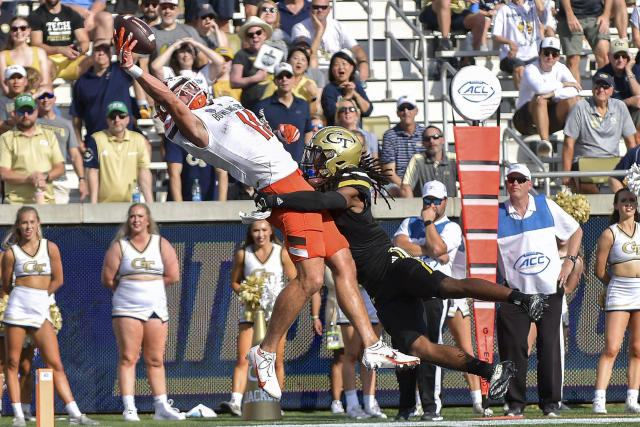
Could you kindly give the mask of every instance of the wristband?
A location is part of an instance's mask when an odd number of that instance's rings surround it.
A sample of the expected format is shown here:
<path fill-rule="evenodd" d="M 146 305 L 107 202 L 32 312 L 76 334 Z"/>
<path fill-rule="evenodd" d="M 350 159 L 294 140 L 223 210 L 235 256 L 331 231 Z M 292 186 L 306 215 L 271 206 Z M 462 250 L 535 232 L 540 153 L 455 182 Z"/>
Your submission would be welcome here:
<path fill-rule="evenodd" d="M 85 180 L 85 177 L 78 177 L 78 180 L 81 181 Z"/>
<path fill-rule="evenodd" d="M 45 181 L 48 182 L 50 177 L 49 172 L 45 172 Z"/>
<path fill-rule="evenodd" d="M 626 78 L 627 77 L 629 79 L 636 78 L 635 74 L 627 74 Z"/>
<path fill-rule="evenodd" d="M 311 318 L 315 320 L 315 319 L 319 319 L 319 316 L 317 315 L 311 315 Z"/>
<path fill-rule="evenodd" d="M 571 260 L 574 264 L 574 266 L 577 260 L 577 256 L 569 255 L 568 255 L 564 258 Z"/>
<path fill-rule="evenodd" d="M 427 220 L 423 222 L 424 226 L 426 227 L 434 223 L 433 222 L 432 220 Z"/>
<path fill-rule="evenodd" d="M 143 74 L 143 70 L 139 67 L 137 65 L 133 65 L 133 66 L 129 68 L 124 70 L 125 72 L 135 79 L 139 78 Z"/>

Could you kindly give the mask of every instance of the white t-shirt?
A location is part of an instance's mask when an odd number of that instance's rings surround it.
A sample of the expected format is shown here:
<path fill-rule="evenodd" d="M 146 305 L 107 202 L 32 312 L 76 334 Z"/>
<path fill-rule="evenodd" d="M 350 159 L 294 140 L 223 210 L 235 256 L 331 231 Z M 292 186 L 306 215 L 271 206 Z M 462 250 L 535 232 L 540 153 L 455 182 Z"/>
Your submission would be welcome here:
<path fill-rule="evenodd" d="M 563 99 L 568 99 L 578 95 L 578 90 L 574 87 L 563 87 L 563 82 L 577 82 L 570 71 L 564 64 L 557 62 L 553 65 L 551 71 L 547 72 L 543 71 L 540 67 L 540 61 L 539 59 L 525 67 L 519 93 L 516 109 L 520 108 L 531 100 L 535 95 L 549 93 L 555 90 L 554 100 Z"/>
<path fill-rule="evenodd" d="M 640 29 L 640 6 L 636 6 L 633 11 L 630 18 L 630 22 L 635 28 Z"/>
<path fill-rule="evenodd" d="M 528 60 L 538 56 L 538 48 L 541 37 L 539 29 L 539 25 L 540 21 L 538 17 L 534 1 L 528 0 L 522 6 L 518 6 L 513 3 L 508 3 L 502 7 L 498 8 L 494 17 L 493 24 L 492 35 L 504 37 L 515 42 L 518 47 L 516 58 L 523 60 Z M 501 44 L 499 50 L 500 60 L 504 59 L 508 54 L 510 49 L 508 44 Z"/>
<path fill-rule="evenodd" d="M 328 16 L 326 23 L 326 27 L 319 50 L 317 54 L 319 62 L 319 68 L 324 69 L 328 69 L 331 57 L 335 53 L 344 48 L 350 49 L 357 45 L 355 39 L 342 27 L 341 23 Z M 311 18 L 307 18 L 292 27 L 292 33 L 291 37 L 293 41 L 300 36 L 305 36 L 313 40 L 316 32 L 311 22 Z"/>

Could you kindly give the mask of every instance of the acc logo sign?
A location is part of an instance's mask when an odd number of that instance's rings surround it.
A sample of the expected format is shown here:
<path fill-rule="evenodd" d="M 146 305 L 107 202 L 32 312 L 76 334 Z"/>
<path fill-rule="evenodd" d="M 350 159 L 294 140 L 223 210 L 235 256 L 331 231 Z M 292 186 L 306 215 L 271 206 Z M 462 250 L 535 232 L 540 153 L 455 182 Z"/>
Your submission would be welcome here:
<path fill-rule="evenodd" d="M 550 260 L 547 256 L 540 252 L 531 252 L 522 255 L 517 259 L 513 266 L 515 270 L 524 275 L 536 275 L 544 271 L 550 264 Z"/>
<path fill-rule="evenodd" d="M 487 100 L 495 94 L 495 90 L 488 83 L 484 81 L 470 81 L 465 83 L 458 89 L 458 93 L 466 100 L 472 102 L 482 102 Z"/>
<path fill-rule="evenodd" d="M 484 121 L 493 115 L 499 106 L 501 101 L 502 91 L 500 83 L 496 76 L 489 70 L 483 67 L 475 66 L 469 66 L 463 68 L 456 73 L 451 81 L 450 92 L 453 105 L 460 115 L 469 120 Z"/>

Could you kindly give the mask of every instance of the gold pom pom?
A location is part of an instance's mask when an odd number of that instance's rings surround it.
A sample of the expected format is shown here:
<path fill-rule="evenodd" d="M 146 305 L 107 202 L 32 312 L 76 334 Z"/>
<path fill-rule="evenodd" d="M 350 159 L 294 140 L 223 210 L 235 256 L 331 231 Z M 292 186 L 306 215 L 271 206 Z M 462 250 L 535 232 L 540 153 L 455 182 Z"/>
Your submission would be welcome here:
<path fill-rule="evenodd" d="M 246 280 L 240 283 L 240 288 L 239 295 L 245 306 L 245 310 L 253 312 L 260 309 L 260 300 L 262 293 L 262 289 L 264 282 L 264 276 L 254 274 L 247 277 Z"/>
<path fill-rule="evenodd" d="M 588 199 L 583 194 L 572 194 L 565 190 L 557 193 L 552 199 L 554 201 L 566 212 L 570 215 L 577 221 L 580 223 L 586 223 L 590 216 L 590 204 Z"/>
<path fill-rule="evenodd" d="M 61 313 L 58 306 L 55 304 L 51 304 L 50 307 L 50 313 L 52 320 L 52 324 L 57 335 L 60 330 L 61 330 L 62 326 L 62 318 Z"/>
<path fill-rule="evenodd" d="M 9 294 L 5 294 L 0 300 L 0 333 L 4 334 L 4 324 L 2 321 L 4 317 L 8 302 L 9 298 Z"/>

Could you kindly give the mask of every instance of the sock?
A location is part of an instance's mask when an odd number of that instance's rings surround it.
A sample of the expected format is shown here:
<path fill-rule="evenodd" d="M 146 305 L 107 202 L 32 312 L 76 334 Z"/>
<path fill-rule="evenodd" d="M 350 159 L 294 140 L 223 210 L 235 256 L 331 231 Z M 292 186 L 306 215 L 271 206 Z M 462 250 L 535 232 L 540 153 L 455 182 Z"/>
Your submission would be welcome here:
<path fill-rule="evenodd" d="M 521 305 L 522 301 L 522 300 L 526 298 L 526 295 L 521 292 L 517 290 L 512 290 L 508 297 L 508 302 L 513 304 L 520 305 Z"/>
<path fill-rule="evenodd" d="M 14 417 L 19 418 L 24 418 L 24 414 L 22 408 L 21 403 L 12 403 L 11 405 L 14 413 Z"/>
<path fill-rule="evenodd" d="M 379 340 L 379 341 L 375 343 L 368 347 L 366 348 L 370 350 L 375 350 L 383 346 L 382 340 Z"/>
<path fill-rule="evenodd" d="M 161 406 L 163 406 L 167 404 L 167 396 L 166 394 L 163 394 L 159 395 L 153 396 L 154 407 Z"/>
<path fill-rule="evenodd" d="M 122 395 L 122 399 L 124 408 L 126 410 L 136 410 L 134 396 L 132 395 Z"/>
<path fill-rule="evenodd" d="M 416 390 L 415 393 L 415 399 L 416 405 L 421 405 L 421 399 L 420 395 L 419 390 Z"/>
<path fill-rule="evenodd" d="M 488 381 L 490 381 L 492 374 L 493 376 L 494 366 L 493 365 L 470 356 L 467 356 L 468 359 L 465 365 L 464 371 L 484 378 Z"/>
<path fill-rule="evenodd" d="M 80 417 L 82 414 L 79 409 L 76 402 L 74 401 L 71 402 L 65 406 L 65 408 L 70 417 Z"/>
<path fill-rule="evenodd" d="M 594 398 L 597 399 L 605 399 L 606 401 L 606 390 L 600 390 L 596 389 L 595 392 Z"/>
<path fill-rule="evenodd" d="M 638 402 L 638 398 L 639 390 L 637 389 L 628 389 L 627 392 L 627 399 L 626 397 L 627 402 L 637 403 Z"/>
<path fill-rule="evenodd" d="M 29 403 L 21 403 L 21 405 L 22 409 L 25 414 L 27 413 L 31 414 L 31 404 Z"/>
<path fill-rule="evenodd" d="M 364 407 L 366 411 L 370 411 L 375 405 L 375 396 L 373 395 L 363 395 L 363 401 Z"/>
<path fill-rule="evenodd" d="M 345 390 L 345 394 L 347 406 L 347 410 L 348 410 L 353 407 L 358 406 L 359 406 L 359 403 L 356 390 Z"/>
<path fill-rule="evenodd" d="M 234 392 L 231 395 L 231 402 L 240 405 L 240 404 L 242 401 L 243 394 L 242 393 Z"/>
<path fill-rule="evenodd" d="M 473 404 L 481 404 L 482 402 L 482 397 L 481 390 L 472 390 L 471 392 L 470 390 L 471 399 Z"/>

